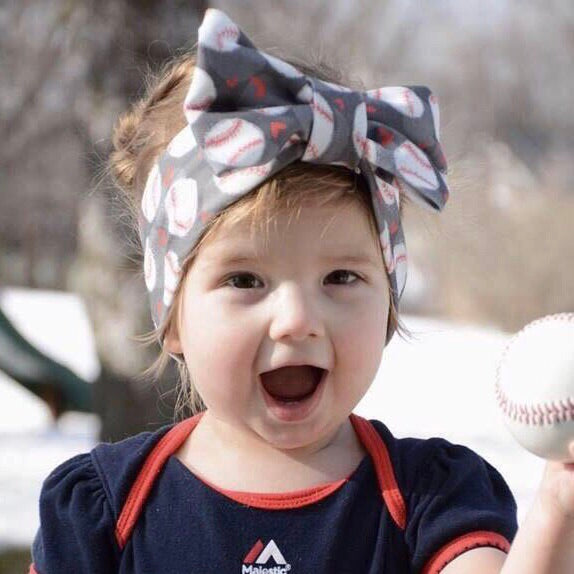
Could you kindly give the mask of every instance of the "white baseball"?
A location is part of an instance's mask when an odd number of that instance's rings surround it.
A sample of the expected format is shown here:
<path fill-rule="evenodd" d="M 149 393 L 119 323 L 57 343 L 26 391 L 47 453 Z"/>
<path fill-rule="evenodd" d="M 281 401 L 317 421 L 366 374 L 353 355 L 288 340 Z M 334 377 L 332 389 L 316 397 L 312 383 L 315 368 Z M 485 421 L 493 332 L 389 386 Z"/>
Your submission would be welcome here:
<path fill-rule="evenodd" d="M 319 157 L 325 152 L 332 140 L 334 129 L 334 116 L 333 111 L 327 101 L 319 92 L 314 93 L 314 100 L 311 104 L 313 111 L 313 126 L 305 152 L 301 160 L 306 161 L 315 159 Z"/>
<path fill-rule="evenodd" d="M 268 176 L 271 170 L 271 161 L 266 164 L 249 167 L 232 171 L 221 176 L 214 176 L 214 181 L 218 188 L 224 193 L 230 195 L 238 195 L 242 194 L 246 191 L 252 189 L 264 181 Z"/>
<path fill-rule="evenodd" d="M 406 116 L 412 118 L 420 117 L 424 112 L 424 104 L 417 94 L 412 90 L 406 87 L 400 86 L 390 86 L 367 91 L 367 95 L 373 98 L 387 103 Z"/>
<path fill-rule="evenodd" d="M 406 181 L 408 183 L 413 186 L 429 189 L 438 189 L 439 183 L 435 171 L 429 160 L 422 150 L 421 150 L 410 141 L 406 141 L 394 150 L 394 159 L 397 170 Z"/>
<path fill-rule="evenodd" d="M 399 194 L 399 190 L 394 186 L 386 182 L 382 179 L 375 175 L 375 179 L 377 186 L 377 188 L 385 204 L 390 206 L 393 205 L 399 205 L 400 199 Z"/>
<path fill-rule="evenodd" d="M 197 142 L 189 124 L 179 132 L 171 141 L 167 148 L 167 152 L 173 157 L 178 158 L 182 157 L 197 147 Z"/>
<path fill-rule="evenodd" d="M 164 286 L 163 301 L 166 307 L 170 306 L 172 302 L 174 294 L 178 284 L 182 269 L 179 259 L 176 253 L 172 251 L 168 251 L 164 258 Z"/>
<path fill-rule="evenodd" d="M 510 339 L 499 361 L 495 387 L 496 397 L 506 425 L 512 435 L 525 448 L 543 459 L 567 462 L 574 462 L 569 449 L 574 440 L 574 313 L 561 313 L 544 317 L 531 322 Z"/>
<path fill-rule="evenodd" d="M 233 50 L 237 48 L 237 41 L 240 35 L 240 31 L 236 24 L 224 13 L 216 9 L 208 9 L 205 14 L 204 19 L 198 30 L 198 41 L 214 50 L 222 52 Z"/>
<path fill-rule="evenodd" d="M 178 237 L 182 237 L 190 231 L 194 224 L 197 218 L 198 201 L 197 182 L 192 178 L 184 178 L 175 181 L 168 191 L 165 203 L 165 207 L 168 219 L 168 225 L 169 233 Z"/>
<path fill-rule="evenodd" d="M 352 91 L 351 89 L 345 86 L 339 84 L 326 81 L 322 82 L 329 86 L 334 90 L 342 92 L 346 92 L 348 93 Z"/>
<path fill-rule="evenodd" d="M 265 137 L 263 131 L 256 125 L 240 118 L 228 118 L 218 122 L 205 134 L 204 151 L 209 159 L 221 164 L 236 167 L 245 167 L 256 165 L 263 154 L 265 146 Z"/>
<path fill-rule="evenodd" d="M 292 65 L 282 60 L 264 52 L 260 52 L 260 55 L 264 57 L 271 66 L 278 72 L 282 74 L 286 77 L 290 79 L 297 78 L 301 78 L 303 74 Z"/>
<path fill-rule="evenodd" d="M 155 217 L 159 205 L 161 193 L 161 176 L 157 162 L 151 169 L 145 186 L 141 204 L 142 211 L 147 221 L 151 223 Z"/>
<path fill-rule="evenodd" d="M 406 247 L 404 243 L 397 243 L 394 248 L 393 252 L 395 269 L 397 288 L 398 292 L 402 293 L 406 283 L 407 275 L 407 258 Z"/>
<path fill-rule="evenodd" d="M 436 138 L 440 140 L 440 112 L 437 98 L 433 93 L 429 97 L 430 106 L 433 119 L 433 123 L 435 128 Z"/>
<path fill-rule="evenodd" d="M 151 292 L 154 290 L 156 283 L 156 269 L 155 262 L 148 237 L 145 242 L 144 259 L 144 275 L 146 287 L 149 292 Z"/>
<path fill-rule="evenodd" d="M 210 75 L 201 68 L 195 67 L 191 83 L 188 92 L 184 101 L 184 111 L 186 118 L 189 123 L 193 123 L 201 113 L 209 107 L 217 97 L 217 92 L 213 81 Z"/>
<path fill-rule="evenodd" d="M 370 146 L 374 143 L 366 137 L 368 127 L 366 107 L 365 102 L 361 102 L 355 109 L 354 116 L 352 137 L 356 152 L 359 157 L 366 157 L 371 163 L 375 155 L 374 151 Z"/>
<path fill-rule="evenodd" d="M 253 110 L 266 116 L 274 116 L 281 115 L 286 113 L 290 110 L 289 106 L 272 106 L 274 107 L 258 108 Z"/>
<path fill-rule="evenodd" d="M 379 236 L 381 245 L 384 259 L 386 267 L 389 273 L 393 273 L 395 263 L 392 250 L 392 246 L 390 240 L 390 234 L 388 226 L 385 221 L 383 230 Z"/>

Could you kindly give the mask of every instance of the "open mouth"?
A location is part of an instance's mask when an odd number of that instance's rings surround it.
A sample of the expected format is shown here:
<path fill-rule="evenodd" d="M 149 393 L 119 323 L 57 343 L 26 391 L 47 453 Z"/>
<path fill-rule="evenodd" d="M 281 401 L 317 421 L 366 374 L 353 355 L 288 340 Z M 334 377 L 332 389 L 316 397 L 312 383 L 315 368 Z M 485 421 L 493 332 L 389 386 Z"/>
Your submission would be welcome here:
<path fill-rule="evenodd" d="M 297 365 L 284 367 L 263 373 L 260 376 L 262 384 L 266 392 L 274 399 L 283 403 L 301 402 L 312 396 L 317 388 L 323 377 L 325 370 L 311 365 Z"/>

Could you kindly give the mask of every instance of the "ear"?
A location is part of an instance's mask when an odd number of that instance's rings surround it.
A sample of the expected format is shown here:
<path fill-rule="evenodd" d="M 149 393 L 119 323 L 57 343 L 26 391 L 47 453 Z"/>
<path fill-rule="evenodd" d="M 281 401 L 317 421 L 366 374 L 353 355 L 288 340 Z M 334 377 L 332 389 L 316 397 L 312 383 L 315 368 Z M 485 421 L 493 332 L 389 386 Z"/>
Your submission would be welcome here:
<path fill-rule="evenodd" d="M 171 353 L 182 354 L 183 350 L 181 342 L 177 328 L 176 328 L 172 327 L 168 329 L 164 337 L 164 348 Z"/>

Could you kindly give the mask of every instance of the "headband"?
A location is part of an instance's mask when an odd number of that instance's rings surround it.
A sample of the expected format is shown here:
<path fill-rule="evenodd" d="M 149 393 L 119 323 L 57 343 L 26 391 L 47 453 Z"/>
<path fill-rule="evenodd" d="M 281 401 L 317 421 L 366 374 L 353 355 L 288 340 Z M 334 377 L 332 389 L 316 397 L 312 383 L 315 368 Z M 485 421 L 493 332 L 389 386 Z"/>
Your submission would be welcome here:
<path fill-rule="evenodd" d="M 446 164 L 439 141 L 439 110 L 436 98 L 426 86 L 384 87 L 367 91 L 357 91 L 304 74 L 288 63 L 258 50 L 232 20 L 219 10 L 208 8 L 198 32 L 197 61 L 183 110 L 188 124 L 173 139 L 151 169 L 142 198 L 139 225 L 144 257 L 144 276 L 156 328 L 164 321 L 180 279 L 182 262 L 194 247 L 209 220 L 289 164 L 296 161 L 344 166 L 362 175 L 369 189 L 394 303 L 397 309 L 405 285 L 407 265 L 405 242 L 399 212 L 399 191 L 404 191 L 413 201 L 440 212 L 448 198 Z"/>

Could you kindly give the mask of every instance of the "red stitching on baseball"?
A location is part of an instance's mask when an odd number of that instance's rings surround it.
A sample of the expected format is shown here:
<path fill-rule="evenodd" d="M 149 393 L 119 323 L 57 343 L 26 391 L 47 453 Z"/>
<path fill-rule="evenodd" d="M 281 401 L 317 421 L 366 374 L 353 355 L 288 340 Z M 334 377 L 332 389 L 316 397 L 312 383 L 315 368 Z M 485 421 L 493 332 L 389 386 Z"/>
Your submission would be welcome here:
<path fill-rule="evenodd" d="M 500 386 L 500 374 L 502 366 L 512 346 L 518 338 L 522 336 L 534 327 L 548 321 L 561 321 L 574 322 L 574 313 L 560 313 L 540 318 L 530 323 L 511 338 L 506 347 L 498 364 L 496 372 L 495 392 L 498 404 L 505 415 L 514 421 L 529 426 L 540 426 L 549 425 L 559 422 L 567 422 L 574 421 L 574 397 L 534 404 L 519 403 L 512 401 Z"/>
<path fill-rule="evenodd" d="M 409 142 L 405 142 L 401 147 L 406 149 L 416 162 L 423 167 L 427 169 L 433 168 L 427 158 L 421 158 L 417 152 L 415 146 Z"/>
<path fill-rule="evenodd" d="M 400 167 L 399 170 L 400 173 L 407 174 L 415 177 L 419 179 L 429 185 L 429 187 L 433 188 L 437 187 L 437 184 L 427 179 L 423 176 L 411 169 L 407 167 Z"/>
<path fill-rule="evenodd" d="M 174 218 L 174 223 L 176 227 L 177 228 L 182 232 L 187 232 L 190 227 L 189 223 L 192 219 L 193 218 L 188 218 L 187 220 L 182 222 Z"/>
<path fill-rule="evenodd" d="M 254 174 L 260 176 L 266 176 L 269 172 L 269 168 L 265 165 L 259 165 L 257 166 L 250 166 L 244 169 L 231 171 L 220 176 L 218 180 L 223 181 L 234 176 L 246 174 Z"/>
<path fill-rule="evenodd" d="M 306 152 L 310 152 L 310 155 L 311 153 L 313 159 L 315 159 L 319 156 L 318 149 L 315 143 L 309 142 L 306 148 Z"/>
<path fill-rule="evenodd" d="M 383 180 L 379 180 L 379 184 L 378 186 L 379 194 L 375 196 L 381 201 L 384 201 L 384 198 L 386 198 L 392 203 L 396 203 L 396 194 L 392 187 Z"/>
<path fill-rule="evenodd" d="M 323 116 L 324 117 L 333 124 L 333 117 L 328 111 L 323 108 L 317 103 L 314 100 L 310 105 L 313 110 L 318 112 L 318 114 Z"/>
<path fill-rule="evenodd" d="M 170 188 L 168 192 L 168 199 L 172 206 L 173 220 L 172 220 L 175 226 L 179 231 L 186 232 L 190 227 L 189 222 L 193 220 L 193 217 L 189 217 L 187 220 L 181 221 L 176 218 L 177 212 L 178 214 L 176 198 L 174 188 Z"/>
<path fill-rule="evenodd" d="M 363 137 L 360 133 L 355 133 L 355 141 L 362 151 L 362 156 L 365 156 L 370 162 L 369 152 L 368 154 L 369 148 L 367 138 Z"/>
<path fill-rule="evenodd" d="M 238 156 L 239 156 L 244 152 L 251 148 L 256 146 L 261 143 L 264 142 L 264 138 L 258 138 L 249 142 L 238 148 L 234 155 L 228 160 L 228 165 L 234 165 L 237 160 Z"/>
<path fill-rule="evenodd" d="M 218 49 L 221 51 L 223 48 L 223 40 L 227 37 L 234 39 L 239 36 L 239 31 L 234 27 L 229 26 L 222 29 L 218 32 L 217 37 Z"/>
<path fill-rule="evenodd" d="M 174 257 L 170 257 L 169 255 L 166 255 L 166 257 L 169 267 L 173 273 L 173 274 L 177 276 L 181 273 L 181 269 L 178 262 L 177 261 L 175 254 L 174 253 Z"/>
<path fill-rule="evenodd" d="M 547 401 L 541 404 L 530 405 L 525 403 L 518 403 L 510 400 L 501 388 L 498 381 L 495 386 L 495 391 L 498 404 L 503 413 L 513 421 L 530 426 L 538 426 L 551 425 L 557 422 L 565 422 L 574 421 L 574 398 L 569 398 L 558 401 Z"/>
<path fill-rule="evenodd" d="M 186 110 L 195 111 L 200 111 L 206 109 L 212 102 L 214 98 L 209 96 L 207 96 L 202 100 L 198 103 L 194 103 L 188 102 L 186 105 Z"/>
<path fill-rule="evenodd" d="M 213 137 L 205 140 L 204 147 L 214 147 L 222 144 L 226 142 L 233 137 L 236 136 L 241 127 L 242 121 L 241 119 L 236 119 L 228 129 L 223 133 Z"/>
<path fill-rule="evenodd" d="M 406 261 L 407 258 L 406 255 L 401 255 L 397 257 L 395 257 L 395 262 L 397 265 L 397 263 Z"/>

